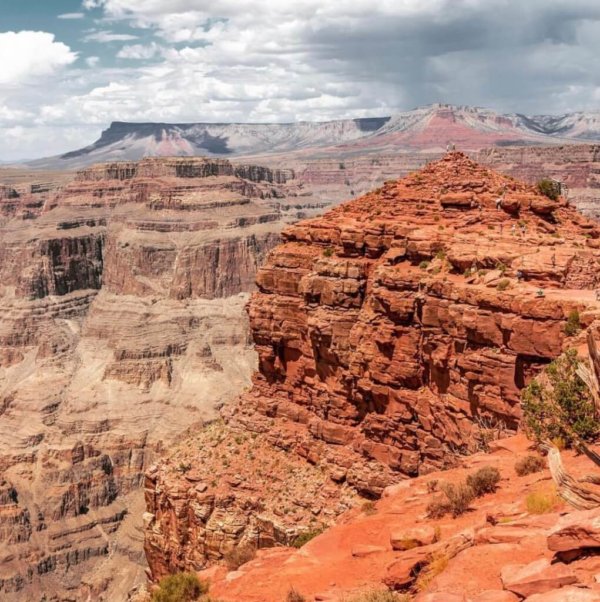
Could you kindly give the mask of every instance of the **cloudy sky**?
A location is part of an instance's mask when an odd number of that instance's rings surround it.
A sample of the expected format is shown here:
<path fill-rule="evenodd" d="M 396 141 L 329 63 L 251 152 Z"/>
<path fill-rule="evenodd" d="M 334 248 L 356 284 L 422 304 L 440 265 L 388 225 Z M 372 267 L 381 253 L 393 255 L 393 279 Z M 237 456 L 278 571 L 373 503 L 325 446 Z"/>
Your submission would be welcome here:
<path fill-rule="evenodd" d="M 536 114 L 600 108 L 600 0 L 348 0 L 0 0 L 0 161 L 52 155 L 91 143 L 112 120 L 184 122 L 197 121 L 273 121 L 316 120 L 388 114 L 435 102 L 486 106 L 502 111 Z"/>

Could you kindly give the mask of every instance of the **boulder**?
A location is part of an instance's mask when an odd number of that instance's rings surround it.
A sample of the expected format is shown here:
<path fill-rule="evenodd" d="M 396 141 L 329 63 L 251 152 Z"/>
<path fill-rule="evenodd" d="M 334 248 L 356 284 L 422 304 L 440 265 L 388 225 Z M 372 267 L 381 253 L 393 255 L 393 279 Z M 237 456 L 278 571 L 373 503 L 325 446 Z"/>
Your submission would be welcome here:
<path fill-rule="evenodd" d="M 542 593 L 567 585 L 576 584 L 578 580 L 571 568 L 563 564 L 550 564 L 550 561 L 544 558 L 525 565 L 508 565 L 502 568 L 501 577 L 504 588 L 524 597 Z"/>

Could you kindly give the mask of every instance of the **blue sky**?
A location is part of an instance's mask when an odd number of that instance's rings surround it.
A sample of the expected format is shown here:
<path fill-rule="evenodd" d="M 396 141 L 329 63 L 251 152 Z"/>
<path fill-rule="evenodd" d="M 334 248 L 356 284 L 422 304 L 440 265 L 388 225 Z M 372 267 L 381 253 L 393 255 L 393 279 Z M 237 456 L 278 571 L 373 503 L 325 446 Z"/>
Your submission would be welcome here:
<path fill-rule="evenodd" d="M 184 122 L 203 121 L 271 121 L 316 120 L 383 115 L 435 102 L 487 106 L 500 111 L 536 114 L 598 109 L 600 105 L 600 1 L 594 0 L 403 0 L 0 0 L 0 128 L 2 135 L 0 161 L 53 155 L 91 143 L 112 120 Z"/>

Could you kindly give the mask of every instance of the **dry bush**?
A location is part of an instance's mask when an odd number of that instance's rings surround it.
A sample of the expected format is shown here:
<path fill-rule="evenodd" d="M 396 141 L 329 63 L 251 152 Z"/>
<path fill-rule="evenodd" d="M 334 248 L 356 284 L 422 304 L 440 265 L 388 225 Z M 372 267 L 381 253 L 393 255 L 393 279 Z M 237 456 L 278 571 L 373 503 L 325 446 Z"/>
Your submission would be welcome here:
<path fill-rule="evenodd" d="M 530 454 L 518 460 L 515 464 L 515 470 L 518 476 L 523 476 L 535 473 L 540 471 L 545 468 L 545 462 L 542 457 Z"/>
<path fill-rule="evenodd" d="M 429 586 L 435 577 L 442 573 L 447 568 L 449 561 L 448 555 L 442 554 L 438 554 L 433 556 L 429 563 L 422 569 L 415 583 L 415 587 L 416 591 L 421 592 L 425 591 Z"/>
<path fill-rule="evenodd" d="M 469 475 L 466 480 L 466 484 L 473 490 L 475 497 L 479 497 L 487 493 L 490 493 L 495 491 L 500 480 L 500 473 L 498 469 L 489 465 L 478 470 L 473 474 Z"/>
<path fill-rule="evenodd" d="M 256 549 L 250 545 L 240 545 L 223 555 L 224 560 L 226 565 L 230 571 L 236 570 L 243 565 L 255 558 L 256 554 Z"/>
<path fill-rule="evenodd" d="M 207 593 L 209 588 L 207 582 L 200 581 L 196 574 L 187 572 L 170 575 L 162 579 L 159 583 L 159 588 L 153 593 L 151 598 L 152 602 L 192 602 L 198 600 L 202 595 Z"/>
<path fill-rule="evenodd" d="M 345 602 L 403 602 L 401 597 L 400 597 L 392 591 L 379 589 L 370 589 L 355 595 L 350 598 L 345 600 Z"/>
<path fill-rule="evenodd" d="M 373 515 L 377 513 L 376 504 L 372 501 L 366 501 L 362 504 L 361 508 L 362 512 L 366 515 L 369 516 Z"/>
<path fill-rule="evenodd" d="M 291 587 L 287 594 L 286 598 L 286 602 L 306 602 L 306 598 L 293 587 Z"/>
<path fill-rule="evenodd" d="M 526 502 L 527 511 L 531 514 L 543 514 L 552 512 L 561 501 L 555 490 L 550 491 L 535 491 L 527 495 Z"/>

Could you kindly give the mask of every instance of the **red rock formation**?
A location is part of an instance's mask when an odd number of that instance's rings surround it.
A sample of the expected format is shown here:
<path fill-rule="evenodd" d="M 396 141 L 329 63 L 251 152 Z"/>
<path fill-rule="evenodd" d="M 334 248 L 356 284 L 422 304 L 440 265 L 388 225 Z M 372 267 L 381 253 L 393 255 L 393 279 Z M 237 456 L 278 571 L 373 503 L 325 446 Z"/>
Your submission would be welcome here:
<path fill-rule="evenodd" d="M 250 323 L 260 362 L 253 389 L 225 412 L 227 425 L 218 443 L 206 443 L 205 435 L 148 474 L 146 489 L 147 508 L 146 551 L 153 578 L 184 568 L 200 568 L 239 544 L 263 545 L 255 519 L 273 526 L 279 504 L 264 496 L 259 510 L 251 500 L 263 491 L 254 463 L 236 463 L 234 485 L 228 484 L 229 468 L 214 461 L 214 456 L 229 464 L 236 451 L 230 439 L 249 433 L 257 434 L 253 453 L 269 458 L 277 448 L 286 450 L 293 470 L 303 458 L 328 476 L 343 491 L 351 490 L 376 498 L 392 482 L 452 465 L 458 455 L 478 450 L 485 426 L 514 431 L 520 420 L 520 390 L 537 370 L 559 354 L 565 344 L 564 323 L 570 311 L 578 307 L 585 321 L 591 319 L 584 310 L 597 307 L 598 270 L 585 268 L 600 261 L 600 228 L 580 215 L 562 199 L 552 202 L 529 186 L 483 168 L 460 153 L 451 153 L 420 171 L 315 218 L 290 227 L 257 276 L 258 289 L 249 306 Z M 311 512 L 284 483 L 277 486 L 288 505 L 301 508 L 288 522 L 295 529 L 277 543 L 288 543 L 296 532 L 310 528 Z M 183 483 L 177 464 L 190 465 L 206 487 L 200 492 Z M 329 516 L 317 517 L 320 524 L 330 524 L 337 510 L 335 496 L 327 501 Z M 214 496 L 220 512 L 197 509 Z M 220 525 L 219 538 L 207 538 L 215 521 Z"/>
<path fill-rule="evenodd" d="M 551 478 L 547 470 L 524 476 L 516 476 L 514 467 L 517 460 L 530 453 L 528 440 L 521 436 L 491 443 L 491 454 L 479 453 L 463 460 L 461 468 L 427 475 L 389 487 L 378 502 L 351 510 L 339 518 L 336 525 L 297 550 L 283 547 L 258 551 L 257 558 L 246 563 L 235 573 L 218 564 L 200 573 L 200 577 L 209 580 L 211 595 L 225 602 L 281 602 L 292 588 L 310 601 L 344 602 L 363 592 L 391 588 L 408 594 L 407 599 L 418 602 L 517 602 L 525 597 L 528 602 L 600 601 L 600 591 L 597 581 L 600 525 L 598 510 L 575 512 L 559 501 L 544 514 L 528 512 L 527 495 L 552 496 Z M 473 501 L 468 512 L 455 518 L 448 515 L 436 519 L 427 517 L 427 505 L 438 496 L 431 484 L 456 483 L 483 466 L 494 466 L 502 475 L 497 490 Z M 590 469 L 589 459 L 568 453 L 565 458 L 570 470 L 580 476 Z M 414 537 L 415 532 L 434 534 L 434 539 Z M 570 557 L 560 554 L 569 551 Z"/>

